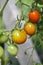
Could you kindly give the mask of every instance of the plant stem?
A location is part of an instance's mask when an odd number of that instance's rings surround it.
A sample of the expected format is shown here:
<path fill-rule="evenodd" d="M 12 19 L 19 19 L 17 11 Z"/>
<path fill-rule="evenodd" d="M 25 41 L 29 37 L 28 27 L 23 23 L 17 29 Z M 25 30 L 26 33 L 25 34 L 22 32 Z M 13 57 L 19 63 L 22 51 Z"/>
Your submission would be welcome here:
<path fill-rule="evenodd" d="M 3 22 L 2 15 L 0 15 L 0 29 L 2 30 L 4 27 Z"/>
<path fill-rule="evenodd" d="M 9 0 L 6 0 L 6 1 L 4 5 L 0 10 L 0 30 L 4 29 L 3 18 L 3 11 Z M 5 63 L 3 59 L 4 58 L 0 59 L 0 63 L 2 63 L 0 65 L 6 65 L 6 61 Z M 4 49 L 4 44 L 3 47 Z"/>
<path fill-rule="evenodd" d="M 5 4 L 3 6 L 0 10 L 1 13 L 3 13 L 3 11 L 7 4 L 9 0 L 6 0 Z"/>
<path fill-rule="evenodd" d="M 7 65 L 8 61 L 6 61 L 5 56 L 6 58 L 5 54 L 1 60 L 1 65 Z"/>
<path fill-rule="evenodd" d="M 31 8 L 30 4 L 21 3 L 24 5 Z"/>

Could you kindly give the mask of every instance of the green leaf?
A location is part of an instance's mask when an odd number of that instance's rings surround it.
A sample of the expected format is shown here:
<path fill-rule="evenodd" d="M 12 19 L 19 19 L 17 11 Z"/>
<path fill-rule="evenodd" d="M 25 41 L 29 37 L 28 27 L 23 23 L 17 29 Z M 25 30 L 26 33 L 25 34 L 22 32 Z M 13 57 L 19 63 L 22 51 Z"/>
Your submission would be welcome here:
<path fill-rule="evenodd" d="M 39 63 L 33 62 L 33 65 L 41 65 L 43 64 Z"/>
<path fill-rule="evenodd" d="M 36 65 L 43 65 L 40 63 L 36 63 Z"/>
<path fill-rule="evenodd" d="M 32 4 L 34 0 L 22 0 L 22 2 L 28 5 L 29 3 L 31 5 Z"/>
<path fill-rule="evenodd" d="M 23 11 L 24 15 L 28 17 L 29 11 L 31 10 L 31 6 L 34 0 L 22 0 L 22 3 L 24 3 L 23 7 Z M 27 6 L 26 7 L 26 5 L 27 5 Z"/>
<path fill-rule="evenodd" d="M 42 49 L 43 49 L 43 40 L 40 44 Z"/>

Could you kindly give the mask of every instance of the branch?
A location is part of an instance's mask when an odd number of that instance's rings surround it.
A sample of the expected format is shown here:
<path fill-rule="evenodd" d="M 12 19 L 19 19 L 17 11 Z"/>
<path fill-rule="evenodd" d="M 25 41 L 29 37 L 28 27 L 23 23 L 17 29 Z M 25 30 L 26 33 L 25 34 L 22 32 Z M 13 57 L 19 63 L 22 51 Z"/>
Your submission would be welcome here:
<path fill-rule="evenodd" d="M 9 0 L 6 0 L 5 4 L 3 6 L 0 10 L 1 13 L 3 13 L 3 11 L 7 4 Z"/>

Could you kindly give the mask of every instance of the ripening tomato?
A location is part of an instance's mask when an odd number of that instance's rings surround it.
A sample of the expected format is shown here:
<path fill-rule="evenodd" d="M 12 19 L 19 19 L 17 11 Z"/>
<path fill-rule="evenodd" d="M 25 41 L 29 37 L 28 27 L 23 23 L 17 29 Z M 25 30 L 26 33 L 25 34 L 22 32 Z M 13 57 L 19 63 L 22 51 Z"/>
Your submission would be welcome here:
<path fill-rule="evenodd" d="M 12 37 L 12 41 L 18 44 L 22 44 L 26 41 L 27 37 L 27 35 L 25 31 L 23 30 L 14 30 L 11 36 Z"/>
<path fill-rule="evenodd" d="M 8 53 L 13 56 L 16 56 L 18 51 L 18 47 L 16 45 L 10 44 L 7 48 Z"/>
<path fill-rule="evenodd" d="M 32 23 L 28 22 L 30 23 L 26 23 L 26 25 L 24 27 L 25 32 L 29 35 L 31 35 L 35 34 L 36 30 L 36 26 Z"/>
<path fill-rule="evenodd" d="M 32 23 L 36 23 L 39 22 L 40 17 L 40 13 L 36 10 L 32 11 L 31 11 L 28 16 L 29 16 L 29 18 Z"/>

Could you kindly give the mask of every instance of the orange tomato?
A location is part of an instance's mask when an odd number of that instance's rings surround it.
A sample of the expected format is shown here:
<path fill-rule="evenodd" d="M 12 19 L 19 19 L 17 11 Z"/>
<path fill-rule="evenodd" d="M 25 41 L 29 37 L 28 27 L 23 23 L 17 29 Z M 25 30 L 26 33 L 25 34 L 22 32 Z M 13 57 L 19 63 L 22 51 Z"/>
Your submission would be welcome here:
<path fill-rule="evenodd" d="M 29 18 L 32 23 L 36 23 L 39 22 L 40 17 L 40 13 L 36 10 L 32 11 L 31 11 L 28 16 L 29 16 Z"/>
<path fill-rule="evenodd" d="M 26 23 L 26 25 L 24 27 L 25 32 L 29 35 L 31 35 L 35 34 L 36 30 L 36 26 L 32 23 Z"/>
<path fill-rule="evenodd" d="M 12 37 L 12 41 L 18 44 L 22 44 L 26 41 L 27 37 L 27 35 L 25 31 L 23 30 L 19 31 L 21 30 L 14 30 L 11 37 Z"/>

